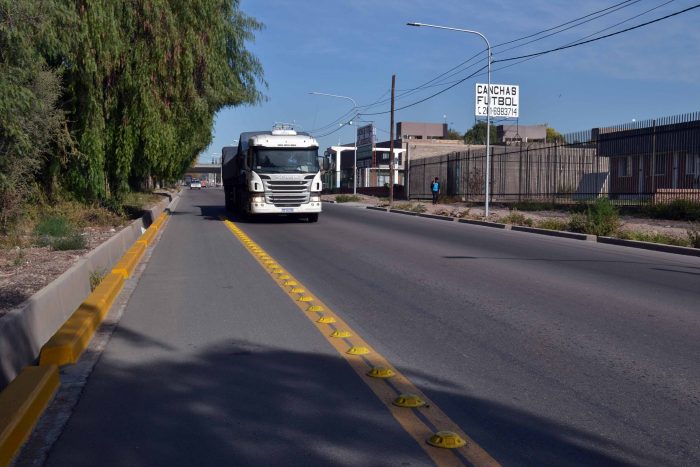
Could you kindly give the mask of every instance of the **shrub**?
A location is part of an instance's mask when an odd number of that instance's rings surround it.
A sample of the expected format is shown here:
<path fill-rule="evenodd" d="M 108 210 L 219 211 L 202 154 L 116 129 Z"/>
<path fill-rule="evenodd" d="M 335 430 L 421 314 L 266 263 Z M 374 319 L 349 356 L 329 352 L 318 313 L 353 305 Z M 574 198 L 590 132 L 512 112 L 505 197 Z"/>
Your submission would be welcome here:
<path fill-rule="evenodd" d="M 663 219 L 700 221 L 700 202 L 695 202 L 684 199 L 678 199 L 668 203 L 658 203 L 647 206 L 643 209 L 643 213 L 651 217 Z"/>
<path fill-rule="evenodd" d="M 523 226 L 521 225 L 532 226 L 534 221 L 530 218 L 526 218 L 522 213 L 517 212 L 517 210 L 512 210 L 509 214 L 500 218 L 499 222 L 507 224 L 518 225 Z"/>
<path fill-rule="evenodd" d="M 60 215 L 51 215 L 41 220 L 35 228 L 35 234 L 41 237 L 45 236 L 58 237 L 66 236 L 72 233 L 73 228 L 68 220 L 65 216 L 58 214 Z"/>
<path fill-rule="evenodd" d="M 56 238 L 52 239 L 50 245 L 53 250 L 63 251 L 74 250 L 81 250 L 86 248 L 87 244 L 85 237 L 78 233 L 74 233 L 69 236 Z"/>
<path fill-rule="evenodd" d="M 354 195 L 345 195 L 341 194 L 336 196 L 335 201 L 338 203 L 353 202 L 357 202 L 361 200 L 362 199 L 358 196 Z"/>
<path fill-rule="evenodd" d="M 415 204 L 409 203 L 402 203 L 400 204 L 394 205 L 396 209 L 414 212 L 418 213 L 422 213 L 426 212 L 427 208 L 423 204 L 419 203 Z"/>
<path fill-rule="evenodd" d="M 604 236 L 610 235 L 617 231 L 619 227 L 619 213 L 617 209 L 608 199 L 603 198 L 599 198 L 592 204 L 587 206 L 585 213 L 574 213 L 569 223 L 569 229 L 574 232 L 586 233 L 591 235 Z"/>
<path fill-rule="evenodd" d="M 690 246 L 696 248 L 700 248 L 700 226 L 692 222 L 691 221 L 687 232 L 688 241 Z"/>
<path fill-rule="evenodd" d="M 565 230 L 569 227 L 569 223 L 561 219 L 544 219 L 536 223 L 536 227 L 549 230 L 554 230 L 561 231 Z"/>
<path fill-rule="evenodd" d="M 66 216 L 62 214 L 54 214 L 46 217 L 39 221 L 34 230 L 37 239 L 36 243 L 40 246 L 48 246 L 55 250 L 63 251 L 72 250 L 80 250 L 86 248 L 87 244 L 85 237 L 82 236 Z"/>

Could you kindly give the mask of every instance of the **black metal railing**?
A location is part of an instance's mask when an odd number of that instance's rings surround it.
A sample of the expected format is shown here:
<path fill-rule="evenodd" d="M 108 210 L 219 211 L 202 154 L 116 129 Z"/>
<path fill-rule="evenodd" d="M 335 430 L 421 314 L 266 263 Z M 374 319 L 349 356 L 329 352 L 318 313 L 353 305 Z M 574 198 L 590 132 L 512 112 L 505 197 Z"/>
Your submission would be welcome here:
<path fill-rule="evenodd" d="M 606 196 L 618 204 L 635 205 L 684 199 L 700 203 L 700 113 L 678 116 L 595 129 L 566 135 L 546 143 L 520 143 L 492 146 L 490 196 L 492 201 L 505 203 L 527 200 L 546 201 L 556 203 L 573 203 Z M 484 201 L 486 164 L 485 149 L 482 145 L 465 152 L 457 152 L 440 156 L 410 161 L 410 197 L 416 199 L 430 199 L 430 182 L 437 176 L 442 182 L 442 194 L 476 202 Z"/>

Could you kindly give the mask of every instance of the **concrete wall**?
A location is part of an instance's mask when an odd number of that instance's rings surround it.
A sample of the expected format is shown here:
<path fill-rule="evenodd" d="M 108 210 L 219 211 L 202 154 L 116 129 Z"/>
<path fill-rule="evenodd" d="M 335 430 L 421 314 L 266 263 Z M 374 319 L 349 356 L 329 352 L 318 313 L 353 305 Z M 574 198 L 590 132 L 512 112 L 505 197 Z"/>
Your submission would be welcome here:
<path fill-rule="evenodd" d="M 89 253 L 56 279 L 32 296 L 22 305 L 0 318 L 0 391 L 13 380 L 22 368 L 33 363 L 38 358 L 41 348 L 76 309 L 90 293 L 90 274 L 94 272 L 108 271 L 151 223 L 159 216 L 172 200 L 167 198 L 156 206 L 146 211 L 142 218 L 133 222 L 97 248 Z"/>

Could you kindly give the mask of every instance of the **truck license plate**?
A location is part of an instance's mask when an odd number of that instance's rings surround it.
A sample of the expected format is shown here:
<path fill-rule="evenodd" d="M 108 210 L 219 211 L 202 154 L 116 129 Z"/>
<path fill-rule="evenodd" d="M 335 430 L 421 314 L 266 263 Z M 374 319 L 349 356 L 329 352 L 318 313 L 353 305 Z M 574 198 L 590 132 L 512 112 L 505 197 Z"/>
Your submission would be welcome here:
<path fill-rule="evenodd" d="M 294 209 L 292 208 L 282 208 L 282 212 L 287 213 L 295 212 L 294 211 Z"/>

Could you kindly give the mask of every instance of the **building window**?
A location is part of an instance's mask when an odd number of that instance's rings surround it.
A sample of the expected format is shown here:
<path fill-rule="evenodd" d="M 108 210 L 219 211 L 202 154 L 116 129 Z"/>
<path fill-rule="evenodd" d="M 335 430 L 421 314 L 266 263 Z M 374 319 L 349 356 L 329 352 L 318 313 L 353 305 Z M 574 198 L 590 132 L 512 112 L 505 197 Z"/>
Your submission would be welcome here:
<path fill-rule="evenodd" d="M 700 154 L 686 154 L 686 175 L 696 175 L 700 174 Z"/>
<path fill-rule="evenodd" d="M 633 157 L 629 156 L 619 158 L 619 177 L 630 177 L 632 169 L 632 158 Z"/>
<path fill-rule="evenodd" d="M 655 158 L 655 172 L 654 170 L 655 175 L 665 175 L 666 171 L 666 155 L 664 154 L 660 154 L 662 155 L 657 154 Z"/>

